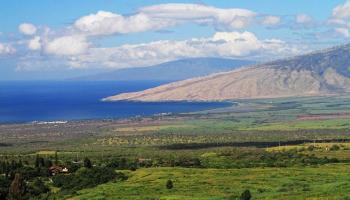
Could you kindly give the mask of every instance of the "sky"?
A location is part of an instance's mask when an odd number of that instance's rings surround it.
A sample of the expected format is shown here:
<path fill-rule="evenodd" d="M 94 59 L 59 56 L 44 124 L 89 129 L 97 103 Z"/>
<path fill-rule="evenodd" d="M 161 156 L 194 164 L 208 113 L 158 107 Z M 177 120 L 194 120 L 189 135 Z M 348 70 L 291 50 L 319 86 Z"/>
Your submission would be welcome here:
<path fill-rule="evenodd" d="M 0 80 L 45 79 L 64 79 L 76 76 L 99 73 L 124 68 L 148 66 L 168 61 L 192 57 L 219 57 L 263 61 L 292 56 L 347 43 L 350 37 L 350 0 L 234 0 L 132 0 L 59 0 L 1 0 L 0 8 Z"/>

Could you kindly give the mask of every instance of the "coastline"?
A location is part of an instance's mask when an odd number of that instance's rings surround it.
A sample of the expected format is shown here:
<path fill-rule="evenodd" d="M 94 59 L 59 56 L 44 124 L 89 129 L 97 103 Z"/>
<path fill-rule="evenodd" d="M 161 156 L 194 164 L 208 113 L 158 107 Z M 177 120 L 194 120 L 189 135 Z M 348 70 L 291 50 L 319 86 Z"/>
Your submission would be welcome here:
<path fill-rule="evenodd" d="M 145 118 L 168 117 L 177 117 L 180 115 L 189 115 L 198 113 L 207 112 L 219 109 L 223 109 L 235 106 L 237 105 L 237 102 L 229 101 L 201 101 L 203 102 L 197 101 L 174 101 L 152 102 L 147 102 L 129 101 L 127 102 L 142 103 L 155 103 L 159 104 L 166 103 L 208 103 L 218 103 L 222 105 L 216 105 L 211 108 L 200 109 L 192 111 L 182 112 L 162 112 L 150 114 L 146 114 L 142 115 L 137 114 L 124 117 L 119 117 L 93 118 L 71 119 L 61 119 L 63 118 L 52 120 L 45 120 L 23 121 L 10 121 L 5 122 L 0 120 L 0 126 L 3 125 L 59 125 L 73 123 L 78 123 L 101 122 L 115 122 L 117 123 L 121 121 L 123 122 L 128 121 L 132 121 L 139 120 Z M 116 102 L 111 102 L 114 103 Z"/>

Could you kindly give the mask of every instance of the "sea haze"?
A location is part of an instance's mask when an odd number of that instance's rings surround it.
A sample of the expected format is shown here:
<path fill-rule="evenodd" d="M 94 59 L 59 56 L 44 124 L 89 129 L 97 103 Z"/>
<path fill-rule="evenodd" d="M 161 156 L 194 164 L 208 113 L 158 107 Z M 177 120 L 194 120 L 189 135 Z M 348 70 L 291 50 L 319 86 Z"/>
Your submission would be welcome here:
<path fill-rule="evenodd" d="M 14 123 L 40 121 L 73 120 L 96 119 L 113 119 L 137 116 L 145 116 L 163 113 L 176 113 L 189 112 L 210 109 L 229 105 L 228 103 L 190 102 L 161 102 L 157 103 L 129 102 L 101 102 L 102 98 L 120 93 L 138 91 L 164 84 L 164 82 L 138 81 L 127 82 L 127 81 L 120 82 L 110 81 L 7 81 L 5 82 L 0 82 L 0 123 Z"/>

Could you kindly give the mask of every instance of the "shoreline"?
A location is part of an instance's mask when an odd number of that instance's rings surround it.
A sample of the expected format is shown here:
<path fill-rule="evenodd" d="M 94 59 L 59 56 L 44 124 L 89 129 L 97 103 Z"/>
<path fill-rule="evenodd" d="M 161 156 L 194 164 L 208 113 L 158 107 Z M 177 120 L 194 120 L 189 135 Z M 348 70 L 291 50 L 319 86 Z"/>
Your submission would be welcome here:
<path fill-rule="evenodd" d="M 56 125 L 72 123 L 76 123 L 99 122 L 108 122 L 131 121 L 139 119 L 148 118 L 159 117 L 172 116 L 176 117 L 176 115 L 191 114 L 199 112 L 211 111 L 213 110 L 231 107 L 237 105 L 237 103 L 235 102 L 230 101 L 214 102 L 205 102 L 185 101 L 172 102 L 174 103 L 222 103 L 223 105 L 214 108 L 200 109 L 195 111 L 181 112 L 164 112 L 147 115 L 148 114 L 142 115 L 135 115 L 126 117 L 96 118 L 74 119 L 61 119 L 45 120 L 23 121 L 14 121 L 4 122 L 0 121 L 0 126 L 5 125 Z M 146 102 L 149 103 L 173 103 L 171 102 Z"/>

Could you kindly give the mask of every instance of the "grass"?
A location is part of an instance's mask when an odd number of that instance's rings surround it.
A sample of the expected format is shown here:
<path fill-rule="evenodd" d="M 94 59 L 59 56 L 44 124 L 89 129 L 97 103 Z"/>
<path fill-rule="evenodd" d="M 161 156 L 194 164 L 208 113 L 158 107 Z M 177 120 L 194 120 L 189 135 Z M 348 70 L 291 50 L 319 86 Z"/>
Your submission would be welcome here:
<path fill-rule="evenodd" d="M 113 131 L 117 132 L 140 132 L 157 131 L 170 129 L 177 128 L 186 128 L 189 126 L 185 124 L 179 124 L 177 125 L 148 125 L 144 126 L 128 127 L 124 127 L 118 128 Z"/>
<path fill-rule="evenodd" d="M 317 147 L 315 148 L 319 150 L 317 151 L 330 151 L 330 148 L 335 145 L 339 146 L 340 147 L 342 151 L 350 149 L 350 143 L 342 142 L 337 142 L 319 143 L 315 142 L 317 143 L 307 143 L 299 145 L 290 145 L 278 147 L 271 147 L 266 150 L 271 151 L 285 151 L 295 149 L 299 150 L 305 148 L 307 148 L 312 145 L 312 146 Z"/>
<path fill-rule="evenodd" d="M 246 189 L 250 190 L 254 199 L 329 199 L 345 199 L 345 197 L 350 197 L 350 173 L 349 169 L 350 165 L 344 164 L 333 164 L 316 167 L 269 168 L 235 169 L 224 170 L 218 169 L 202 169 L 180 168 L 152 168 L 140 169 L 134 172 L 127 172 L 130 177 L 126 182 L 113 182 L 101 185 L 91 189 L 87 189 L 79 191 L 77 196 L 70 198 L 74 200 L 113 199 L 133 200 L 142 199 L 171 199 L 175 200 L 192 199 L 224 200 L 230 197 L 237 197 Z M 169 178 L 174 181 L 174 188 L 170 190 L 165 187 L 166 182 Z"/>
<path fill-rule="evenodd" d="M 259 125 L 247 128 L 240 130 L 255 130 L 264 131 L 281 130 L 285 131 L 302 130 L 307 130 L 320 129 L 327 130 L 346 129 L 350 129 L 350 120 L 348 119 L 332 119 L 328 120 L 319 120 L 297 121 L 286 122 L 276 123 L 271 123 L 264 125 Z"/>
<path fill-rule="evenodd" d="M 56 155 L 54 154 L 58 151 L 45 150 L 41 150 L 41 151 L 36 152 L 36 154 L 41 155 Z"/>

